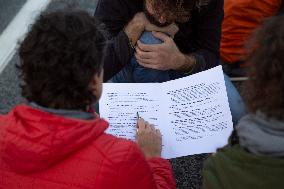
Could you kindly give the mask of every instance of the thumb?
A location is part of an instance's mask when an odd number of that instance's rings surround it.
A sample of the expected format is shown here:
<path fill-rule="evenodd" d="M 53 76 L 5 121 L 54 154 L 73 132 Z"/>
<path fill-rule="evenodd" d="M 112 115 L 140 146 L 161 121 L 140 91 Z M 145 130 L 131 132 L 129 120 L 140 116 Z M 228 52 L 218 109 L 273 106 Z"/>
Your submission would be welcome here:
<path fill-rule="evenodd" d="M 154 36 L 155 37 L 163 41 L 164 42 L 166 42 L 170 37 L 167 35 L 161 32 L 159 32 L 153 31 L 152 33 Z"/>
<path fill-rule="evenodd" d="M 95 117 L 100 118 L 100 115 L 98 113 L 94 112 L 95 116 Z"/>

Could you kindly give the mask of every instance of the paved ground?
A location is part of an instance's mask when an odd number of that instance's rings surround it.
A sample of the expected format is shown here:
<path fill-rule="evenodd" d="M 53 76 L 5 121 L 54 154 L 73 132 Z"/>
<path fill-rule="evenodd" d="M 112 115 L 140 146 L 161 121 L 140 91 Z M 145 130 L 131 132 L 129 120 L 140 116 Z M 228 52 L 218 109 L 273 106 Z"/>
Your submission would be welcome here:
<path fill-rule="evenodd" d="M 20 82 L 18 76 L 15 66 L 18 62 L 18 57 L 16 54 L 3 71 L 0 75 L 0 113 L 7 113 L 14 105 L 18 103 L 22 100 L 20 95 L 21 93 L 19 86 Z M 0 0 L 0 34 L 13 18 L 27 0 Z M 49 6 L 47 11 L 54 10 L 66 7 L 79 7 L 87 11 L 91 14 L 93 14 L 98 0 L 53 0 Z"/>
<path fill-rule="evenodd" d="M 2 33 L 2 32 L 7 26 L 14 17 L 16 14 L 24 4 L 25 4 L 26 0 L 0 0 L 0 33 Z"/>
<path fill-rule="evenodd" d="M 207 154 L 202 155 L 190 156 L 171 160 L 173 167 L 175 176 L 177 181 L 177 185 L 179 189 L 196 189 L 201 188 L 201 170 L 203 161 L 207 158 Z M 21 91 L 19 87 L 20 82 L 18 78 L 18 74 L 15 66 L 19 60 L 16 54 L 5 69 L 0 76 L 0 113 L 6 113 L 16 104 L 22 101 L 22 100 L 20 95 Z M 6 27 L 15 14 L 25 2 L 24 0 L 0 0 L 0 33 Z M 93 14 L 94 10 L 96 6 L 97 2 L 96 0 L 53 0 L 48 9 L 49 10 L 54 10 L 59 8 L 66 7 L 66 2 L 68 2 L 68 6 L 77 6 L 82 8 Z"/>

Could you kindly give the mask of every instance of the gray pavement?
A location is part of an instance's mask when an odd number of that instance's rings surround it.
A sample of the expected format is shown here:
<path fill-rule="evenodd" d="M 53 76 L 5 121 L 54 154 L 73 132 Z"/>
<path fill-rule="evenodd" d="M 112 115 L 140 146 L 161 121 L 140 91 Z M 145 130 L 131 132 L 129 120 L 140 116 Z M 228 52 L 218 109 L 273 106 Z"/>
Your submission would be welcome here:
<path fill-rule="evenodd" d="M 14 17 L 16 14 L 24 4 L 25 4 L 26 0 L 0 0 L 0 35 L 2 32 L 7 26 Z"/>
<path fill-rule="evenodd" d="M 203 161 L 207 158 L 207 154 L 198 155 L 179 158 L 171 160 L 173 167 L 178 189 L 197 189 L 201 188 L 201 170 Z M 15 67 L 19 60 L 17 55 L 15 55 L 8 65 L 0 75 L 0 113 L 6 113 L 15 105 L 24 101 L 21 97 L 21 91 L 19 86 L 20 82 L 18 76 L 18 72 Z M 55 0 L 49 5 L 48 10 L 54 10 L 59 8 L 66 7 L 66 3 L 68 3 L 68 6 L 76 6 L 86 10 L 93 15 L 97 2 L 97 0 L 59 0 Z M 13 17 L 13 11 L 7 10 L 7 6 L 10 7 L 17 7 L 12 10 L 18 10 L 22 6 L 24 1 L 16 0 L 0 0 L 0 22 L 5 23 L 0 25 L 0 29 L 6 26 Z M 5 15 L 5 11 L 11 15 L 3 17 L 1 15 Z M 12 3 L 13 5 L 8 4 Z"/>
<path fill-rule="evenodd" d="M 21 93 L 20 86 L 19 88 L 20 81 L 18 77 L 18 71 L 19 70 L 15 69 L 15 65 L 19 60 L 18 56 L 14 56 L 13 58 L 8 65 L 1 74 L 0 77 L 0 114 L 2 114 L 7 113 L 10 109 L 12 107 L 16 104 L 22 102 Z"/>
<path fill-rule="evenodd" d="M 0 113 L 6 113 L 16 104 L 22 101 L 21 95 L 21 91 L 19 85 L 20 81 L 17 74 L 17 69 L 16 71 L 15 66 L 19 60 L 18 55 L 15 55 L 0 75 Z M 26 1 L 24 0 L 0 0 L 0 29 L 4 30 L 5 28 L 14 17 Z M 53 0 L 49 6 L 48 5 L 47 11 L 50 11 L 67 7 L 78 7 L 87 11 L 91 14 L 94 13 L 97 2 L 97 0 Z"/>

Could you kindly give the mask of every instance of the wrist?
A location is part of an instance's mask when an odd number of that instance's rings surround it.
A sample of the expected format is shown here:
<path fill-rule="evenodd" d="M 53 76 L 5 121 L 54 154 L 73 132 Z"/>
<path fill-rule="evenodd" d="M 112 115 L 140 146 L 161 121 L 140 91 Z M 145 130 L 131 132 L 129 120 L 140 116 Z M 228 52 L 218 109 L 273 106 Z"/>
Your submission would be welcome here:
<path fill-rule="evenodd" d="M 190 55 L 186 55 L 181 53 L 179 60 L 180 61 L 179 68 L 178 67 L 177 71 L 182 72 L 186 74 L 190 74 L 193 70 L 197 62 L 196 63 L 196 58 L 194 56 Z"/>
<path fill-rule="evenodd" d="M 135 46 L 137 42 L 145 28 L 144 23 L 138 16 L 135 16 L 127 25 L 124 29 L 125 34 L 128 36 L 129 40 L 132 44 L 134 46 Z"/>
<path fill-rule="evenodd" d="M 145 156 L 146 159 L 155 158 L 161 158 L 161 153 L 145 153 L 144 152 Z"/>

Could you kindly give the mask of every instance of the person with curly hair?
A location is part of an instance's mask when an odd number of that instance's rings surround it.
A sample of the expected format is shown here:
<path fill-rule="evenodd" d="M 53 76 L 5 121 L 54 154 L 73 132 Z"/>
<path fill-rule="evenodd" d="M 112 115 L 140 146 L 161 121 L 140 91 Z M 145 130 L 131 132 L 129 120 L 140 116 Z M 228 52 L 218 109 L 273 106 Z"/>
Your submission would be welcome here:
<path fill-rule="evenodd" d="M 283 188 L 284 184 L 284 87 L 284 58 L 283 54 L 284 50 L 284 16 L 276 16 L 266 21 L 262 27 L 253 38 L 250 49 L 250 54 L 247 62 L 250 67 L 249 72 L 249 79 L 246 84 L 246 103 L 249 113 L 240 120 L 232 137 L 229 145 L 222 149 L 206 161 L 204 165 L 203 178 L 203 189 L 249 189 L 256 188 L 260 189 Z"/>
<path fill-rule="evenodd" d="M 0 115 L 0 189 L 30 189 L 34 188 L 67 189 L 89 188 L 116 189 L 157 189 L 161 188 L 172 189 L 176 188 L 170 163 L 161 157 L 162 139 L 161 133 L 150 124 L 142 119 L 137 120 L 138 132 L 135 142 L 110 135 L 105 132 L 108 127 L 108 123 L 102 119 L 92 110 L 91 105 L 99 100 L 102 92 L 103 70 L 103 64 L 106 42 L 105 31 L 101 29 L 100 23 L 93 17 L 85 12 L 78 10 L 61 10 L 54 12 L 42 14 L 33 26 L 19 48 L 20 62 L 19 69 L 23 80 L 22 87 L 22 93 L 29 103 L 17 105 L 6 115 Z"/>
<path fill-rule="evenodd" d="M 95 15 L 98 18 L 105 24 L 110 34 L 109 38 L 111 42 L 107 49 L 107 57 L 105 60 L 105 76 L 104 80 L 116 83 L 136 83 L 163 82 L 183 77 L 215 67 L 219 64 L 219 51 L 221 31 L 221 25 L 223 17 L 223 0 L 127 0 L 99 0 Z M 242 98 L 228 77 L 224 75 L 234 125 L 246 113 L 244 104 Z"/>

